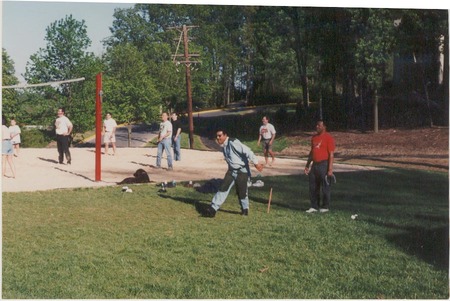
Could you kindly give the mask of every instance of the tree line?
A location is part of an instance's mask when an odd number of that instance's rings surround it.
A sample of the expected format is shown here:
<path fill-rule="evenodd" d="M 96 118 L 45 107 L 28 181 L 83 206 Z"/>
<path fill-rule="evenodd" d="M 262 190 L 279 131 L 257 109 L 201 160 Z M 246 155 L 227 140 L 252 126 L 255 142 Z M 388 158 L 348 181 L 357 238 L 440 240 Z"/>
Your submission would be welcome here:
<path fill-rule="evenodd" d="M 296 103 L 296 119 L 299 126 L 310 123 L 312 119 L 323 118 L 336 127 L 363 130 L 380 127 L 448 125 L 448 10 L 390 9 L 191 5 L 136 4 L 133 8 L 115 10 L 109 37 L 104 40 L 105 52 L 99 57 L 87 51 L 91 43 L 84 20 L 76 20 L 70 15 L 49 24 L 44 39 L 48 44 L 30 57 L 24 76 L 28 83 L 38 83 L 84 77 L 83 82 L 20 90 L 2 89 L 4 113 L 28 124 L 52 124 L 57 106 L 64 106 L 75 125 L 75 131 L 82 132 L 93 128 L 95 116 L 95 75 L 103 71 L 103 110 L 111 112 L 119 122 L 155 122 L 162 110 L 185 112 L 187 107 L 186 96 L 185 62 L 178 55 L 184 51 L 179 28 L 184 25 L 193 26 L 189 33 L 189 53 L 199 54 L 194 63 L 189 64 L 191 74 L 193 103 L 196 109 L 222 107 L 237 101 L 244 101 L 248 105 L 257 105 Z M 3 86 L 17 83 L 14 73 L 14 63 L 3 48 Z"/>

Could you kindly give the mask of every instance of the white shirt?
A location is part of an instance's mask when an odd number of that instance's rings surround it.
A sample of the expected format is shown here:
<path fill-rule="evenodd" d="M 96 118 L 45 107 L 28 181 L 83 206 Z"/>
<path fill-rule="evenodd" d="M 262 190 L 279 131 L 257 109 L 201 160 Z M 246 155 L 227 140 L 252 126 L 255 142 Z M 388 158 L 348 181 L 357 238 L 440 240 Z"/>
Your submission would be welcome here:
<path fill-rule="evenodd" d="M 6 125 L 2 125 L 2 140 L 10 140 L 11 138 L 10 131 Z"/>
<path fill-rule="evenodd" d="M 112 118 L 104 120 L 103 127 L 104 125 L 105 131 L 106 132 L 112 132 L 117 125 L 116 121 Z"/>
<path fill-rule="evenodd" d="M 276 133 L 275 129 L 273 125 L 269 123 L 265 124 L 267 125 L 262 125 L 260 128 L 260 135 L 262 135 L 262 138 L 267 140 L 272 138 L 272 136 L 276 134 Z"/>
<path fill-rule="evenodd" d="M 12 142 L 15 144 L 21 143 L 20 133 L 21 133 L 20 127 L 17 125 L 13 125 L 15 126 L 10 126 L 9 128 L 11 135 L 19 134 L 17 135 L 12 138 Z"/>
<path fill-rule="evenodd" d="M 159 136 L 162 140 L 169 132 L 172 133 L 173 127 L 171 122 L 167 120 L 168 121 L 162 122 L 160 124 L 160 136 Z M 171 134 L 167 137 L 165 138 L 171 138 Z"/>
<path fill-rule="evenodd" d="M 58 117 L 55 122 L 56 132 L 57 135 L 63 135 L 68 133 L 69 129 L 69 128 L 73 126 L 70 120 L 65 116 L 60 116 L 62 117 Z"/>

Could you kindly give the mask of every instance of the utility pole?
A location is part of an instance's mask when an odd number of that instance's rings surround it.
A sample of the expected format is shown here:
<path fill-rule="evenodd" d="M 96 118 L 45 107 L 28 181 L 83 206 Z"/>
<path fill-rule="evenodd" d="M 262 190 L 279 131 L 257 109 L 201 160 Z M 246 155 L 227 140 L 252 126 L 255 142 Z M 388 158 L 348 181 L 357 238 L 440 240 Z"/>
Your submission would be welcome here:
<path fill-rule="evenodd" d="M 194 146 L 194 139 L 193 110 L 192 98 L 191 77 L 190 66 L 195 63 L 201 63 L 198 61 L 191 61 L 190 58 L 200 56 L 197 54 L 189 54 L 189 50 L 188 45 L 189 41 L 188 36 L 188 29 L 199 27 L 197 26 L 189 26 L 183 25 L 181 30 L 182 34 L 184 50 L 184 54 L 177 54 L 178 48 L 176 52 L 173 56 L 174 60 L 178 57 L 183 57 L 185 61 L 177 61 L 177 63 L 184 63 L 185 65 L 186 86 L 188 110 L 189 130 L 189 145 L 192 150 Z M 175 29 L 180 30 L 180 27 Z M 181 42 L 181 36 L 180 39 Z"/>

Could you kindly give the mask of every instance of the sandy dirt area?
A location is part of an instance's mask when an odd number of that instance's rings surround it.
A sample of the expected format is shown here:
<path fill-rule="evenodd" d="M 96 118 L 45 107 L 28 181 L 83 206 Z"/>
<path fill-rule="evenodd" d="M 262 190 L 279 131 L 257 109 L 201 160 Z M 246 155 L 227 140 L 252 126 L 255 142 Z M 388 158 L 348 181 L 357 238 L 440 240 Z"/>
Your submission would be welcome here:
<path fill-rule="evenodd" d="M 357 131 L 335 132 L 331 132 L 336 142 L 336 147 L 335 158 L 336 162 L 360 165 L 366 165 L 382 167 L 390 167 L 448 172 L 449 164 L 449 132 L 448 128 L 435 128 L 403 129 L 394 129 L 380 130 L 379 133 L 370 132 L 362 133 Z M 294 132 L 287 138 L 292 142 L 291 146 L 281 152 L 281 155 L 302 157 L 306 157 L 310 148 L 310 140 L 314 132 Z"/>
<path fill-rule="evenodd" d="M 223 178 L 227 168 L 221 152 L 215 151 L 201 151 L 182 149 L 182 160 L 174 163 L 174 168 L 171 172 L 167 170 L 167 161 L 164 156 L 162 163 L 162 169 L 155 169 L 157 148 L 119 148 L 115 156 L 102 155 L 101 166 L 101 181 L 95 181 L 95 148 L 71 148 L 72 160 L 72 165 L 58 164 L 57 160 L 58 154 L 56 148 L 47 148 L 37 149 L 29 148 L 20 150 L 20 156 L 14 159 L 17 172 L 16 178 L 2 177 L 2 192 L 11 192 L 35 191 L 67 188 L 90 187 L 98 187 L 112 185 L 116 185 L 125 178 L 131 177 L 136 170 L 141 168 L 147 171 L 152 182 L 159 183 L 163 181 L 193 181 L 206 180 L 214 178 Z M 261 176 L 293 175 L 302 173 L 306 161 L 293 158 L 278 158 L 273 166 L 266 166 Z M 373 167 L 339 164 L 335 164 L 335 173 L 359 170 L 373 170 Z M 253 167 L 254 176 L 258 173 Z M 11 174 L 7 168 L 7 176 Z M 263 158 L 259 157 L 262 163 Z"/>

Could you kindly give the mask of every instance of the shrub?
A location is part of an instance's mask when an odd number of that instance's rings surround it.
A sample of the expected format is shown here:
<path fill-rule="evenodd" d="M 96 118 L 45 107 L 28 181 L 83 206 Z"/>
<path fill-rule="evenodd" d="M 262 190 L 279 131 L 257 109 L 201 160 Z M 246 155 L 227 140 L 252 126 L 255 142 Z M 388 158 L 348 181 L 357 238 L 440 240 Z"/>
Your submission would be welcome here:
<path fill-rule="evenodd" d="M 21 140 L 22 142 L 21 147 L 28 148 L 40 148 L 45 147 L 52 141 L 53 137 L 53 131 L 37 129 L 23 129 L 21 135 Z"/>

